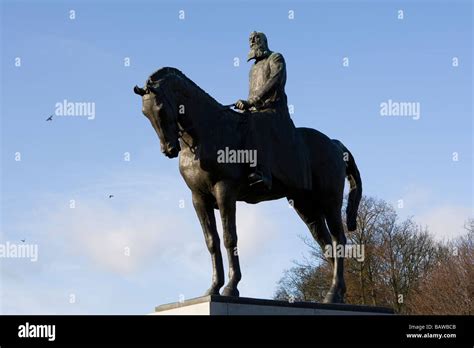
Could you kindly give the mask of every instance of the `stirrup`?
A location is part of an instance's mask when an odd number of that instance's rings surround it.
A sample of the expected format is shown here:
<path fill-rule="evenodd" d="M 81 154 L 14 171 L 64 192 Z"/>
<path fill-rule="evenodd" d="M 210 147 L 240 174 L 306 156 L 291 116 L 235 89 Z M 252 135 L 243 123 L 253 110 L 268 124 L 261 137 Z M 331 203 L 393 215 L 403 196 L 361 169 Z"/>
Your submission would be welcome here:
<path fill-rule="evenodd" d="M 250 182 L 250 186 L 252 186 L 259 183 L 263 182 L 263 177 L 262 173 L 258 172 L 252 172 L 248 177 L 248 178 Z"/>
<path fill-rule="evenodd" d="M 271 190 L 271 187 L 270 180 L 265 180 L 267 179 L 263 174 L 262 172 L 258 171 L 253 173 L 252 173 L 248 176 L 249 182 L 250 180 L 249 186 L 251 187 L 257 184 L 263 183 L 266 189 Z"/>

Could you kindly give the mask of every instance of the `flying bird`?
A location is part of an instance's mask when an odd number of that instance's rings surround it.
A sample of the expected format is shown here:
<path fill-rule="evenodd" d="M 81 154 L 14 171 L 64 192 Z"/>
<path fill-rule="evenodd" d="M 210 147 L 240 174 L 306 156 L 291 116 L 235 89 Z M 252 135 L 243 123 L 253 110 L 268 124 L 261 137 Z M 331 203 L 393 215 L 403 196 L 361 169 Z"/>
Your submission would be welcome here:
<path fill-rule="evenodd" d="M 52 119 L 54 115 L 55 114 L 51 114 L 46 120 L 47 121 L 52 121 Z"/>
<path fill-rule="evenodd" d="M 109 197 L 109 199 L 114 197 L 114 195 L 110 194 Z"/>
<path fill-rule="evenodd" d="M 25 241 L 25 239 L 23 239 L 20 241 L 24 243 Z"/>

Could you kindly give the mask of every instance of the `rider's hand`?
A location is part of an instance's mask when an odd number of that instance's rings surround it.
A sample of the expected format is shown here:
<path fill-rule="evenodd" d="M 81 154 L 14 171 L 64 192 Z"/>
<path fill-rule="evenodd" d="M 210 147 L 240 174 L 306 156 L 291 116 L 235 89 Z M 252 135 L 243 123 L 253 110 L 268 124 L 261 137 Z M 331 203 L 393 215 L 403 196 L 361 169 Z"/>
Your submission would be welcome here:
<path fill-rule="evenodd" d="M 240 110 L 246 110 L 250 108 L 250 104 L 245 100 L 239 100 L 235 103 L 235 107 Z"/>

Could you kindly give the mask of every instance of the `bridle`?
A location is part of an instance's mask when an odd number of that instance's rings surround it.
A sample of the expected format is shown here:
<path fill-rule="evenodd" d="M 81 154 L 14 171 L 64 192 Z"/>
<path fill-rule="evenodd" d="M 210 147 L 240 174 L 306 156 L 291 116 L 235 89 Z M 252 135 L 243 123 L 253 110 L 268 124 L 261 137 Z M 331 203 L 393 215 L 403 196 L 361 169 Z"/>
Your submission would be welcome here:
<path fill-rule="evenodd" d="M 165 91 L 163 87 L 159 88 L 155 88 L 153 85 L 158 81 L 153 81 L 149 78 L 146 83 L 146 91 L 152 91 L 159 99 L 168 104 L 169 108 L 173 109 L 173 104 Z M 194 154 L 193 146 L 186 141 L 184 137 L 185 133 L 188 133 L 195 128 L 194 126 L 188 127 L 184 127 L 178 116 L 175 117 L 176 123 L 178 127 L 178 139 L 182 139 L 183 143 L 187 145 Z M 235 106 L 235 104 L 231 104 L 229 105 L 224 105 L 222 111 L 226 111 L 230 108 Z M 180 75 L 172 74 L 175 76 L 181 79 Z M 155 100 L 156 102 L 156 97 Z"/>
<path fill-rule="evenodd" d="M 149 78 L 146 83 L 146 89 L 153 92 L 158 98 L 168 104 L 171 109 L 173 105 L 167 95 L 163 88 L 155 88 L 153 85 L 154 81 L 151 81 Z M 185 128 L 181 123 L 179 119 L 179 116 L 176 116 L 175 118 L 177 126 L 178 126 L 178 139 L 181 139 L 191 150 L 193 153 L 193 147 L 185 140 L 184 135 L 186 133 L 190 134 L 188 132 L 195 128 L 193 126 Z"/>

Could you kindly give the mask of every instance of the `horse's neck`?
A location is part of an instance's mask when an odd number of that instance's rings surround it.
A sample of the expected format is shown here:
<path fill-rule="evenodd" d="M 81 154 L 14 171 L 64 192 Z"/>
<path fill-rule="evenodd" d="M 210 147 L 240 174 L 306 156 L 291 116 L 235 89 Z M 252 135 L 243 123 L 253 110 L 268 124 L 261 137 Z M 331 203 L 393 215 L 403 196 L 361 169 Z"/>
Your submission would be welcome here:
<path fill-rule="evenodd" d="M 201 143 L 215 140 L 215 136 L 224 129 L 222 122 L 233 122 L 229 119 L 226 121 L 223 114 L 225 111 L 222 105 L 213 100 L 208 95 L 201 95 L 199 90 L 194 97 L 188 97 L 179 104 L 185 105 L 185 111 L 180 120 L 180 125 L 183 130 L 182 138 L 185 146 L 192 147 L 198 146 Z"/>
<path fill-rule="evenodd" d="M 210 149 L 219 149 L 225 146 L 241 147 L 245 131 L 242 126 L 245 124 L 242 120 L 240 115 L 230 109 L 228 110 L 193 82 L 186 78 L 180 80 L 183 84 L 177 87 L 177 91 L 188 91 L 178 96 L 178 105 L 184 105 L 184 114 L 180 115 L 180 124 L 183 129 L 182 140 L 182 146 L 189 149 L 194 152 L 200 148 L 206 151 L 214 151 Z"/>

